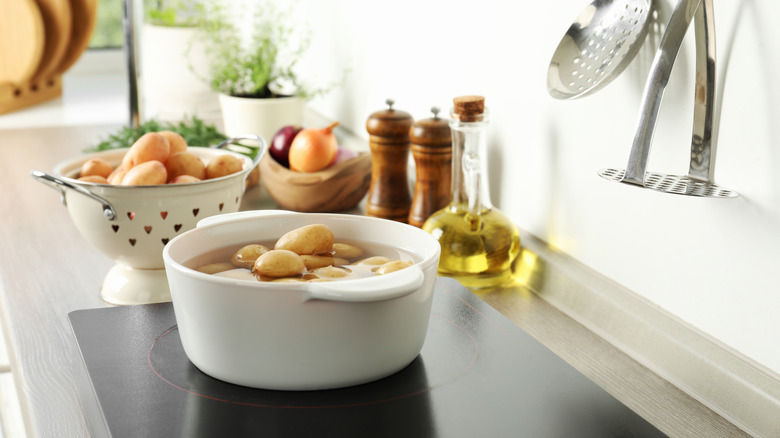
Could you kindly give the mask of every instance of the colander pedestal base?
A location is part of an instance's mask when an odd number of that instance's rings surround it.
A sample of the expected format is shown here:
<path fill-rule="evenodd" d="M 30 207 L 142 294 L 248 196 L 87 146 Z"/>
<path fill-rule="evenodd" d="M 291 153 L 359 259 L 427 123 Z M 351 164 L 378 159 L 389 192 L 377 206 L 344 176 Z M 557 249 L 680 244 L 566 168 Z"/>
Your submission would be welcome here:
<path fill-rule="evenodd" d="M 167 278 L 164 269 L 138 269 L 117 262 L 109 271 L 104 280 L 101 290 L 101 298 L 108 303 L 118 305 L 126 305 L 145 304 L 171 301 Z"/>

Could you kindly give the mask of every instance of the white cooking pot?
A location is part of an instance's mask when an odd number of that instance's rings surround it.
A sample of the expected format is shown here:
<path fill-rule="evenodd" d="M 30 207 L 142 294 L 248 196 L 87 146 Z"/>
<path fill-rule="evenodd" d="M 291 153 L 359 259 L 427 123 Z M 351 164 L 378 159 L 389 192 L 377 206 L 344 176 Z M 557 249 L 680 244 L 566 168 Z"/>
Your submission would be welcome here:
<path fill-rule="evenodd" d="M 164 247 L 163 256 L 179 332 L 184 350 L 191 362 L 206 374 L 228 382 L 256 388 L 286 390 L 313 390 L 349 386 L 376 380 L 401 370 L 419 354 L 427 331 L 441 245 L 430 234 L 412 226 L 383 219 L 352 215 L 298 213 L 283 211 L 251 211 L 219 215 L 202 220 L 197 227 L 174 238 Z M 298 283 L 267 283 L 234 279 L 200 273 L 187 264 L 193 257 L 223 248 L 252 242 L 275 241 L 288 231 L 313 223 L 326 224 L 338 239 L 378 243 L 391 246 L 413 256 L 415 264 L 405 269 L 377 277 L 326 282 Z"/>

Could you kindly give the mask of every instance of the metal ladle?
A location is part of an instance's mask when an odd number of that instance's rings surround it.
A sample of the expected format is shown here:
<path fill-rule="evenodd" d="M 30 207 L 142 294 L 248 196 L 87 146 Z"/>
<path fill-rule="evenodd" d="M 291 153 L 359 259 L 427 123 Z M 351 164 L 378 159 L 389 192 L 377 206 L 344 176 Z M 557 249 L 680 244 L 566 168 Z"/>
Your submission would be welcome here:
<path fill-rule="evenodd" d="M 634 58 L 648 33 L 651 11 L 651 0 L 594 0 L 578 17 L 561 40 L 550 62 L 547 78 L 548 93 L 557 99 L 568 99 L 585 96 L 598 90 L 608 84 L 621 73 Z"/>
<path fill-rule="evenodd" d="M 680 0 L 675 7 L 654 59 L 643 95 L 639 120 L 626 169 L 601 169 L 598 174 L 608 180 L 626 183 L 667 193 L 707 197 L 736 197 L 736 192 L 722 188 L 712 183 L 715 157 L 715 140 L 713 136 L 715 104 L 715 44 L 713 6 L 712 0 Z M 694 14 L 695 14 L 696 70 L 694 117 L 689 172 L 686 176 L 664 174 L 646 171 L 651 143 L 660 105 L 675 59 Z"/>

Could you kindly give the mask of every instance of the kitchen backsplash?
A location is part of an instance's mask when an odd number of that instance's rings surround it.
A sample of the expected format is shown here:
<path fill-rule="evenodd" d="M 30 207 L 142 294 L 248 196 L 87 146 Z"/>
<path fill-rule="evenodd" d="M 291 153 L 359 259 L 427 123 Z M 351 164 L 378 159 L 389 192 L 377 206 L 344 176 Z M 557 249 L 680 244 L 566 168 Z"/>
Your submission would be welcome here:
<path fill-rule="evenodd" d="M 567 101 L 554 100 L 545 90 L 549 60 L 567 28 L 589 2 L 585 0 L 559 0 L 543 2 L 394 1 L 386 2 L 300 0 L 301 19 L 309 22 L 313 34 L 311 52 L 301 65 L 313 82 L 339 78 L 344 68 L 351 70 L 340 90 L 312 102 L 313 107 L 366 139 L 365 119 L 389 97 L 415 118 L 427 117 L 433 105 L 449 110 L 453 96 L 481 93 L 492 113 L 490 149 L 492 199 L 516 224 L 775 372 L 780 373 L 780 351 L 775 346 L 780 327 L 780 197 L 780 80 L 780 30 L 774 21 L 780 14 L 780 3 L 770 0 L 739 0 L 715 2 L 718 87 L 721 102 L 715 182 L 740 194 L 736 199 L 708 199 L 665 194 L 606 181 L 595 173 L 601 168 L 625 166 L 637 122 L 645 80 L 662 29 L 655 28 L 635 60 L 619 78 L 594 95 Z M 695 44 L 692 25 L 687 33 L 662 103 L 647 170 L 679 174 L 687 174 L 693 113 Z M 675 4 L 661 0 L 659 20 L 664 23 Z"/>

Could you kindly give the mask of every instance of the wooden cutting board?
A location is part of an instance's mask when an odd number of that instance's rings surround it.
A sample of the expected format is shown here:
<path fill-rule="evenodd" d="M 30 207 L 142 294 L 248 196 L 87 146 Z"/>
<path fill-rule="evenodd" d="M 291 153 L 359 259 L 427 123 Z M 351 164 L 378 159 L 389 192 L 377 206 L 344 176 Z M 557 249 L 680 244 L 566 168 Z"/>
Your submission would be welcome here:
<path fill-rule="evenodd" d="M 94 30 L 97 17 L 97 0 L 0 0 L 0 115 L 60 97 L 62 93 L 62 74 L 70 68 L 87 48 Z"/>
<path fill-rule="evenodd" d="M 62 74 L 74 64 L 88 47 L 97 19 L 97 0 L 70 0 L 72 15 L 72 27 L 70 41 L 64 56 L 55 72 Z"/>
<path fill-rule="evenodd" d="M 43 18 L 45 33 L 45 39 L 43 55 L 36 71 L 30 81 L 33 87 L 52 80 L 56 74 L 61 63 L 67 52 L 73 26 L 70 0 L 36 0 Z"/>
<path fill-rule="evenodd" d="M 6 84 L 10 87 L 15 87 L 26 83 L 36 71 L 43 55 L 45 42 L 43 17 L 37 4 L 34 0 L 0 0 L 0 84 Z"/>

